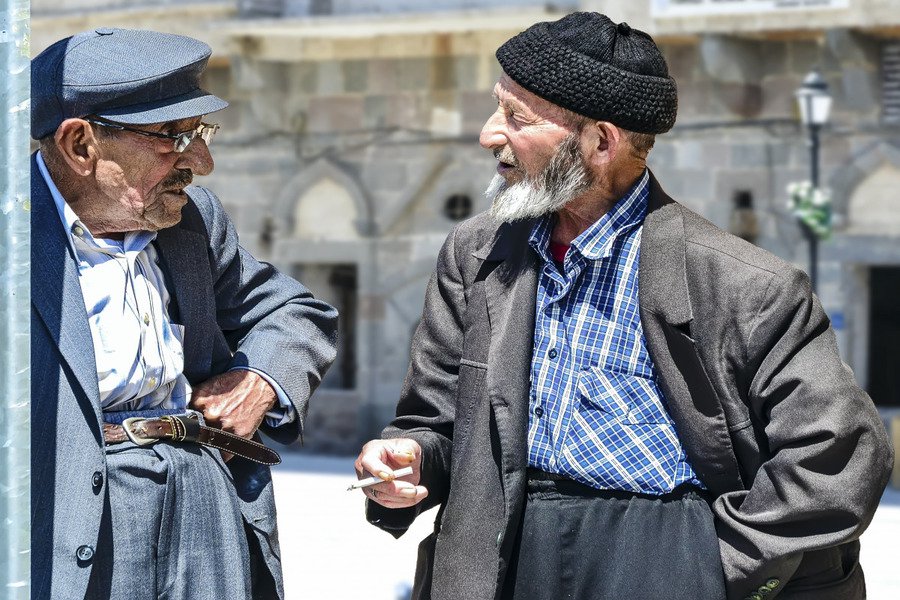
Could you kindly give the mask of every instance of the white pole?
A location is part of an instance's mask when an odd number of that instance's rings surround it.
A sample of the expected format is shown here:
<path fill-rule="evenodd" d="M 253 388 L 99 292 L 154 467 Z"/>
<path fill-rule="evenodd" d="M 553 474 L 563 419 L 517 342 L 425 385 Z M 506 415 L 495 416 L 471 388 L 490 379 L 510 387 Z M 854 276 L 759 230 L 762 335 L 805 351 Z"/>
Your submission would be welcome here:
<path fill-rule="evenodd" d="M 30 593 L 30 238 L 30 168 L 29 155 L 30 133 L 30 83 L 29 0 L 0 0 L 0 64 L 3 70 L 0 85 L 0 145 L 2 152 L 0 171 L 0 531 L 3 538 L 0 542 L 0 598 L 12 600 L 28 600 Z"/>

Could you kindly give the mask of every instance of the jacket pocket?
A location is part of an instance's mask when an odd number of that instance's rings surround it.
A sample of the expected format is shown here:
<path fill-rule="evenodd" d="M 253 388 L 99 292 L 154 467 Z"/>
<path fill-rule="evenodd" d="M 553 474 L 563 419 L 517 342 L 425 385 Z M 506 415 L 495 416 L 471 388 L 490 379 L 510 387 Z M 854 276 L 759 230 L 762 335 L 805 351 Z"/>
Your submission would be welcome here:
<path fill-rule="evenodd" d="M 463 446 L 466 442 L 477 401 L 483 395 L 487 365 L 464 359 L 460 363 L 458 379 L 458 386 L 453 440 L 454 446 L 458 445 Z"/>
<path fill-rule="evenodd" d="M 814 583 L 806 583 L 802 580 L 791 581 L 786 585 L 781 594 L 777 595 L 777 600 L 864 600 L 866 596 L 864 577 L 861 568 L 857 562 L 848 573 L 833 574 L 836 578 L 829 581 Z"/>
<path fill-rule="evenodd" d="M 840 546 L 807 552 L 792 579 L 788 582 L 779 598 L 790 600 L 862 600 L 865 596 L 864 578 L 858 561 L 859 553 L 858 542 L 851 542 Z"/>

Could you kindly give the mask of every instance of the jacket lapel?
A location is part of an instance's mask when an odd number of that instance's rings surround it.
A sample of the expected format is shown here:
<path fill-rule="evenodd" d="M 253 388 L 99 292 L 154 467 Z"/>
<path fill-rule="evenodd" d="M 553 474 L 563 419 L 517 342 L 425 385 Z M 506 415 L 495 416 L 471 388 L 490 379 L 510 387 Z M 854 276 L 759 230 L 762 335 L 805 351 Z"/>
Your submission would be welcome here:
<path fill-rule="evenodd" d="M 184 326 L 184 373 L 189 381 L 194 382 L 208 378 L 212 361 L 212 347 L 202 342 L 212 338 L 204 334 L 210 322 L 215 323 L 215 310 L 204 291 L 213 288 L 209 269 L 201 269 L 197 266 L 209 264 L 205 239 L 199 234 L 177 226 L 162 230 L 157 234 L 156 245 L 172 301 L 169 308 L 170 319 Z"/>
<path fill-rule="evenodd" d="M 530 386 L 530 375 L 535 319 L 535 309 L 538 269 L 538 258 L 527 243 L 534 220 L 501 225 L 492 241 L 475 253 L 475 257 L 484 261 L 483 269 L 490 269 L 485 278 L 485 289 L 491 334 L 486 385 L 498 432 L 506 509 L 507 516 L 515 513 L 519 501 L 523 498 L 527 463 L 527 428 Z"/>
<path fill-rule="evenodd" d="M 641 320 L 647 344 L 658 373 L 662 390 L 682 444 L 694 470 L 714 495 L 744 488 L 723 410 L 697 352 L 691 329 L 693 315 L 689 294 L 686 261 L 686 239 L 681 209 L 661 188 L 651 174 L 649 204 L 642 234 L 639 268 L 639 296 Z"/>
<path fill-rule="evenodd" d="M 98 424 L 101 419 L 96 364 L 93 348 L 93 341 L 78 277 L 77 263 L 49 189 L 39 171 L 36 161 L 32 156 L 31 193 L 32 197 L 31 232 L 31 303 L 76 379 L 91 402 Z M 36 370 L 42 365 L 35 365 Z"/>

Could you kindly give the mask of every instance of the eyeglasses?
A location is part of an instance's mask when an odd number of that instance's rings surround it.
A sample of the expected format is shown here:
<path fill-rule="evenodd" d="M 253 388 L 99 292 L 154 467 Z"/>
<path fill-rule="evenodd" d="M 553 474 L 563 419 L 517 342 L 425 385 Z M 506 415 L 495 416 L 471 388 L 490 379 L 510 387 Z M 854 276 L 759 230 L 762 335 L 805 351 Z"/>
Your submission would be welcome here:
<path fill-rule="evenodd" d="M 196 128 L 179 133 L 171 134 L 143 130 L 134 128 L 118 123 L 100 120 L 95 118 L 85 118 L 90 123 L 113 129 L 130 132 L 150 137 L 174 140 L 173 149 L 174 153 L 180 153 L 184 152 L 193 140 L 199 136 L 207 145 L 211 144 L 213 137 L 220 127 L 218 124 L 214 124 L 200 123 Z"/>

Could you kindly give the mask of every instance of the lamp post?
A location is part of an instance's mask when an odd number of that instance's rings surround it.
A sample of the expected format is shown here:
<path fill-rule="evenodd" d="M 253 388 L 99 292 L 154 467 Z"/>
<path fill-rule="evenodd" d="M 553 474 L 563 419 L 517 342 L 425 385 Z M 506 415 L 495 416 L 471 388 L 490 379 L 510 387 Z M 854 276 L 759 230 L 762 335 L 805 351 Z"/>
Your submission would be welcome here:
<path fill-rule="evenodd" d="M 798 104 L 801 120 L 807 131 L 807 142 L 810 152 L 810 180 L 813 191 L 819 190 L 819 157 L 820 143 L 819 138 L 821 127 L 827 123 L 832 102 L 832 98 L 828 91 L 827 83 L 818 71 L 814 69 L 804 79 L 803 83 L 795 94 Z M 817 272 L 818 236 L 804 221 L 800 220 L 801 229 L 808 242 L 809 248 L 809 272 L 812 288 L 815 293 L 817 282 Z"/>

